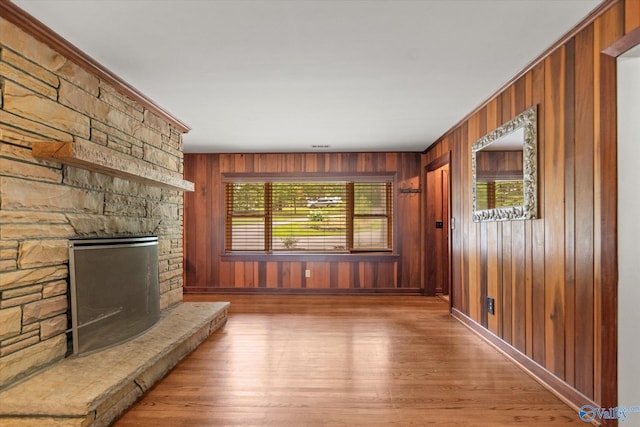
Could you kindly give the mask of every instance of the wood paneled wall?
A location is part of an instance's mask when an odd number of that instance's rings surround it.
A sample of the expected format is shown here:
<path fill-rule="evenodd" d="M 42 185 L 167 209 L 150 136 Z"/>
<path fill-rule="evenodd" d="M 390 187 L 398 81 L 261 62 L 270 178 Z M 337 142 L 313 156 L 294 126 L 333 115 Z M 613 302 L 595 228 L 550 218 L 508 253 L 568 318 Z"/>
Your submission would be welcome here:
<path fill-rule="evenodd" d="M 185 194 L 185 267 L 186 275 L 185 292 L 226 292 L 231 291 L 340 293 L 371 292 L 420 292 L 422 286 L 421 217 L 421 193 L 400 194 L 400 188 L 418 188 L 422 186 L 420 153 L 295 153 L 291 154 L 185 154 L 184 177 L 195 183 L 195 193 Z M 240 173 L 294 175 L 332 175 L 366 173 L 395 173 L 394 204 L 394 255 L 308 255 L 224 254 L 225 216 L 223 175 Z M 311 269 L 311 277 L 306 278 L 304 272 Z"/>
<path fill-rule="evenodd" d="M 518 360 L 575 405 L 594 403 L 607 407 L 616 406 L 616 273 L 615 70 L 615 59 L 600 52 L 640 25 L 640 1 L 612 1 L 570 38 L 439 140 L 425 154 L 424 165 L 451 151 L 452 213 L 457 225 L 452 236 L 452 302 L 454 314 Z M 473 223 L 471 213 L 471 144 L 532 105 L 538 105 L 538 133 L 539 219 L 528 221 Z M 495 316 L 487 313 L 486 300 L 488 296 L 496 298 Z"/>

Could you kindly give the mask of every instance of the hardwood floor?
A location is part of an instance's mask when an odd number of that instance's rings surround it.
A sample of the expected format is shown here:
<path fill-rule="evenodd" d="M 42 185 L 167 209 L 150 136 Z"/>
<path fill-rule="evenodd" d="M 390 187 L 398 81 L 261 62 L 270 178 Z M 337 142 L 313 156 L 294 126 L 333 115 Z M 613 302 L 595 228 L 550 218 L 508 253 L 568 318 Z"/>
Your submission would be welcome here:
<path fill-rule="evenodd" d="M 228 323 L 185 359 L 116 423 L 116 427 L 165 426 L 381 426 L 433 425 L 454 426 L 530 426 L 583 425 L 577 414 L 508 360 L 448 314 L 447 304 L 440 298 L 392 296 L 340 296 L 186 295 L 186 301 L 232 301 Z"/>

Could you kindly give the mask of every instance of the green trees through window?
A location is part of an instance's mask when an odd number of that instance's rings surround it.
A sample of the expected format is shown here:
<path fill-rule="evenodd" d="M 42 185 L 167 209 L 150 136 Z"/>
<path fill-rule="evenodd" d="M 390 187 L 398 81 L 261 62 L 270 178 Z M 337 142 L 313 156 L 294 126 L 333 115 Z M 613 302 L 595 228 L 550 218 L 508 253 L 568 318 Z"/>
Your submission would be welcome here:
<path fill-rule="evenodd" d="M 390 251 L 392 247 L 392 184 L 390 180 L 373 182 L 333 181 L 297 182 L 227 182 L 225 190 L 226 197 L 226 252 L 248 251 L 273 252 L 283 251 L 328 252 L 348 253 L 355 251 Z"/>

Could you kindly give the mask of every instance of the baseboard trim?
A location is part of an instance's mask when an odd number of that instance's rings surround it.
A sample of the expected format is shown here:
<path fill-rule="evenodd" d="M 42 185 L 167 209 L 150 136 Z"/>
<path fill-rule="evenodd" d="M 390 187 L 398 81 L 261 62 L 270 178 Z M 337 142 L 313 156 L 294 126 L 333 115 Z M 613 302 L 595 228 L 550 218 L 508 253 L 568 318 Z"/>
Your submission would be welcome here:
<path fill-rule="evenodd" d="M 601 406 L 571 386 L 539 364 L 528 357 L 515 348 L 504 341 L 457 309 L 453 308 L 451 313 L 453 317 L 479 336 L 507 357 L 514 363 L 557 397 L 577 412 L 584 405 L 590 405 L 594 407 L 599 407 Z"/>
<path fill-rule="evenodd" d="M 217 288 L 195 287 L 183 287 L 184 294 L 255 294 L 272 295 L 276 294 L 289 295 L 400 295 L 405 296 L 416 295 L 423 295 L 423 290 L 420 288 L 404 288 L 400 289 L 388 288 L 370 288 L 354 289 L 320 288 Z"/>

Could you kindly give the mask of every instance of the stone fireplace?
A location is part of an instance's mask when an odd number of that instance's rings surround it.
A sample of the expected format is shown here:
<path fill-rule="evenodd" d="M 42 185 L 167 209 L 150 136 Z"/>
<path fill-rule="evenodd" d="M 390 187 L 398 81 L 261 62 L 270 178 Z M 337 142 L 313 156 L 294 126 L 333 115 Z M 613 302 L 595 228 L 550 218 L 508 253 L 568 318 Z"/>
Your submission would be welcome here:
<path fill-rule="evenodd" d="M 183 271 L 183 191 L 193 189 L 182 178 L 182 136 L 189 128 L 137 92 L 90 61 L 11 3 L 1 2 L 0 7 L 0 130 L 0 391 L 67 356 L 68 337 L 66 333 L 69 290 L 68 243 L 74 238 L 158 235 L 158 271 L 161 311 L 174 306 L 182 301 Z"/>

